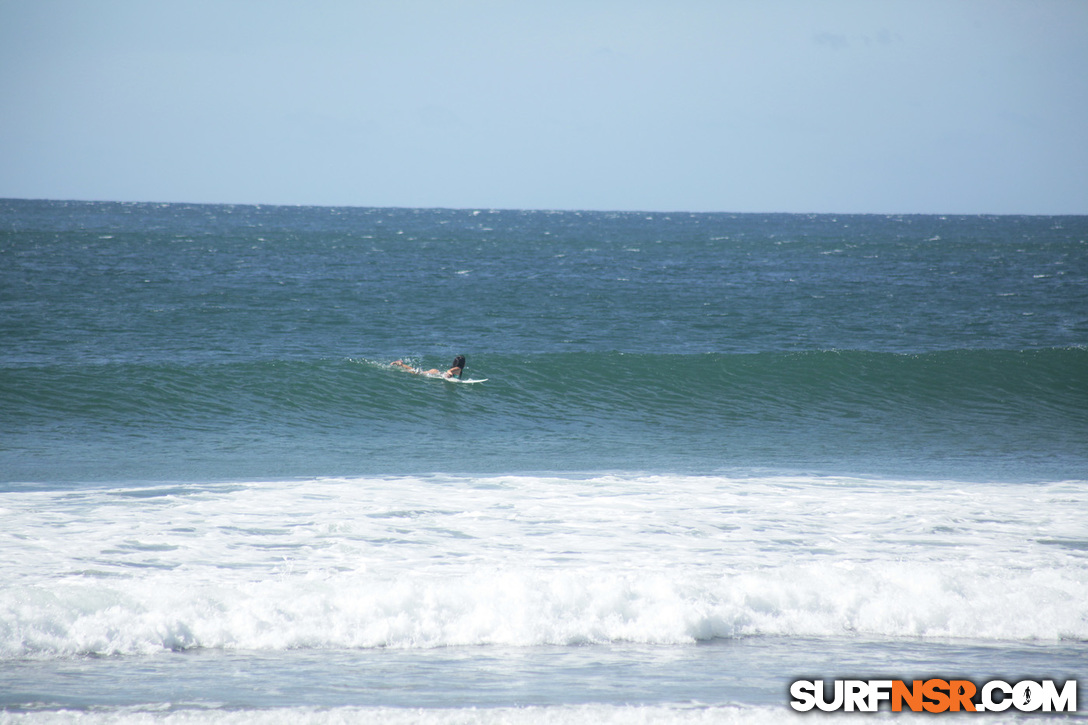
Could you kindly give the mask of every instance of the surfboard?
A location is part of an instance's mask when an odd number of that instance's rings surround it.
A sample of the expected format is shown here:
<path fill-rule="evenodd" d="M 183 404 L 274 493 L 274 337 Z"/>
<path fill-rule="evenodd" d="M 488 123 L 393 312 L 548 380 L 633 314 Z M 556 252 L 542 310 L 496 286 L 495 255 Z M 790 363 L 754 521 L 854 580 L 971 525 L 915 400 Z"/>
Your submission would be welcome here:
<path fill-rule="evenodd" d="M 462 384 L 470 384 L 486 382 L 490 379 L 485 378 L 481 379 L 474 379 L 448 378 L 443 374 L 426 372 L 419 368 L 415 368 L 407 369 L 394 367 L 393 369 L 412 373 L 430 379 L 439 379 Z"/>
<path fill-rule="evenodd" d="M 448 378 L 441 374 L 433 374 L 422 372 L 416 372 L 423 377 L 434 380 L 444 380 L 450 382 L 461 384 L 469 384 L 480 383 L 488 381 L 490 379 L 463 379 L 454 377 L 452 378 Z"/>

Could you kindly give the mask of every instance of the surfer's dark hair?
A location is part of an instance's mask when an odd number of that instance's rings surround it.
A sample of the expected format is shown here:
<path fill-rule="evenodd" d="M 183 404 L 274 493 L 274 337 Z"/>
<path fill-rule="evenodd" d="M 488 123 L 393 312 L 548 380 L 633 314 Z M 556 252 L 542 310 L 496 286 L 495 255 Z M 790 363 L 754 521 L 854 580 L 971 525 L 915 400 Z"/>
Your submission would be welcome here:
<path fill-rule="evenodd" d="M 460 369 L 458 375 L 460 378 L 463 374 L 463 370 L 467 361 L 463 355 L 459 355 L 454 358 L 451 367 L 455 367 Z"/>

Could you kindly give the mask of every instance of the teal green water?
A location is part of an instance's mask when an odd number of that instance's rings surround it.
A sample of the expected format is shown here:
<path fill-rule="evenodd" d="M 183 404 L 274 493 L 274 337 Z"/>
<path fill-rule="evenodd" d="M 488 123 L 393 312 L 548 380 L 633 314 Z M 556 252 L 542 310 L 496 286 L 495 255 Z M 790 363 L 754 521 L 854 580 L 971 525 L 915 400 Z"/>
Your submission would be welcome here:
<path fill-rule="evenodd" d="M 439 471 L 470 472 L 641 470 L 713 472 L 743 469 L 1021 480 L 1082 477 L 1088 461 L 1088 219 L 1082 217 L 928 217 L 684 214 L 291 208 L 8 201 L 0 202 L 0 477 L 11 483 L 316 476 Z M 468 356 L 467 377 L 490 378 L 480 386 L 457 386 L 388 370 L 394 358 L 444 369 L 456 353 Z"/>

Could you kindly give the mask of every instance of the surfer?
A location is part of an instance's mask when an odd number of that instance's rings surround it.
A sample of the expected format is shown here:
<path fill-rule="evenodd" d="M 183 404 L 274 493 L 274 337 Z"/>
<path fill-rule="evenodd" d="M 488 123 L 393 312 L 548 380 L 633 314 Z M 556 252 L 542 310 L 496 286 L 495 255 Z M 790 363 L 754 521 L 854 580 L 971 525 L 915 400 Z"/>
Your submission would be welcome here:
<path fill-rule="evenodd" d="M 454 360 L 451 367 L 444 373 L 438 369 L 433 369 L 425 371 L 410 366 L 399 360 L 392 362 L 391 366 L 398 367 L 413 373 L 434 376 L 441 376 L 448 379 L 454 377 L 461 378 L 466 362 L 464 355 L 457 355 Z"/>

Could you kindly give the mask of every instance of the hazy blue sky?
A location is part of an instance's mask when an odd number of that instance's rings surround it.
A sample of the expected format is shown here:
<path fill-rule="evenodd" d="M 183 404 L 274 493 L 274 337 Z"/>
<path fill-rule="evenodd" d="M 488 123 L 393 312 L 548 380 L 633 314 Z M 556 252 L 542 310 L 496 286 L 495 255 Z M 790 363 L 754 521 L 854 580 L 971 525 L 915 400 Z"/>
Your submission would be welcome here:
<path fill-rule="evenodd" d="M 383 206 L 822 212 L 1088 213 L 1088 0 L 675 0 L 615 2 L 572 0 L 306 1 L 0 0 L 0 197 Z"/>

